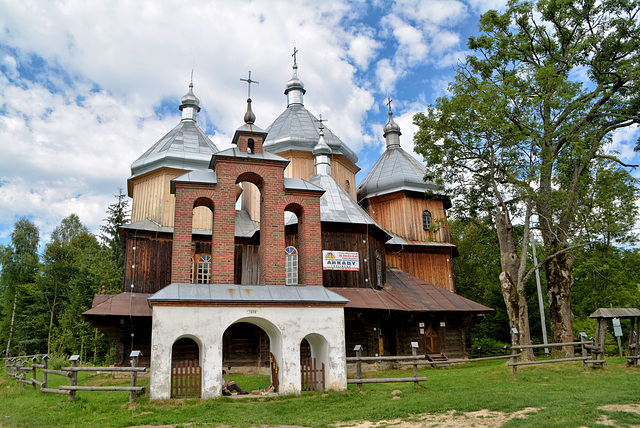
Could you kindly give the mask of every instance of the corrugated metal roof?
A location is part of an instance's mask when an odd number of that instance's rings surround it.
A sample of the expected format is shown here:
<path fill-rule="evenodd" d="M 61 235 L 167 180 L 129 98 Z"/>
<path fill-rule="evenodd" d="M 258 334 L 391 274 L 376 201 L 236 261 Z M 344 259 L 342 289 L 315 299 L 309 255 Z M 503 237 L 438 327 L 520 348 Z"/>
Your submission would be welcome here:
<path fill-rule="evenodd" d="M 136 316 L 149 317 L 153 314 L 146 300 L 153 294 L 145 293 L 131 293 L 127 292 L 114 295 L 104 295 L 98 294 L 94 295 L 94 299 L 92 304 L 92 308 L 84 312 L 83 315 L 88 316 Z"/>
<path fill-rule="evenodd" d="M 385 151 L 359 185 L 357 191 L 357 197 L 360 202 L 363 199 L 404 190 L 409 191 L 424 192 L 429 190 L 434 191 L 443 191 L 442 187 L 432 183 L 424 181 L 425 170 L 419 162 L 403 149 L 399 146 L 388 146 Z"/>
<path fill-rule="evenodd" d="M 315 192 L 320 192 L 324 193 L 326 191 L 322 188 L 317 186 L 309 181 L 297 178 L 292 178 L 284 177 L 284 188 L 291 190 L 305 190 Z"/>
<path fill-rule="evenodd" d="M 148 302 L 170 301 L 181 302 L 187 301 L 214 302 L 235 302 L 258 303 L 262 302 L 277 303 L 303 303 L 308 302 L 342 304 L 346 304 L 349 300 L 322 286 L 296 286 L 274 285 L 241 285 L 219 284 L 199 284 L 173 283 L 149 297 Z"/>
<path fill-rule="evenodd" d="M 240 151 L 238 147 L 234 145 L 234 147 L 218 152 L 212 156 L 211 155 L 209 166 L 210 170 L 214 168 L 215 160 L 218 157 L 232 157 L 238 159 L 255 159 L 266 160 L 276 162 L 289 163 L 289 160 L 280 156 L 269 152 L 265 150 L 263 153 L 255 154 L 257 153 L 249 153 Z"/>
<path fill-rule="evenodd" d="M 329 175 L 316 175 L 307 180 L 311 183 L 325 190 L 320 200 L 321 218 L 321 222 L 332 222 L 350 224 L 357 224 L 370 225 L 376 227 L 388 235 L 386 231 L 376 223 L 348 193 Z"/>
<path fill-rule="evenodd" d="M 311 152 L 316 145 L 319 139 L 318 124 L 318 119 L 314 116 L 301 104 L 291 104 L 285 110 L 267 129 L 268 134 L 265 140 L 264 145 L 265 149 L 273 153 L 277 153 L 289 150 L 301 150 Z M 325 140 L 334 154 L 341 154 L 348 158 L 352 163 L 357 163 L 358 159 L 357 155 L 329 129 L 325 127 L 324 134 Z"/>
<path fill-rule="evenodd" d="M 392 238 L 385 243 L 389 245 L 413 246 L 436 247 L 456 247 L 455 245 L 447 242 L 426 241 L 408 240 L 389 232 Z"/>
<path fill-rule="evenodd" d="M 175 195 L 175 183 L 187 183 L 210 184 L 217 184 L 217 175 L 215 171 L 209 170 L 197 170 L 195 171 L 191 171 L 175 178 L 170 181 L 170 193 Z"/>
<path fill-rule="evenodd" d="M 329 287 L 329 289 L 341 295 L 350 301 L 345 308 L 372 309 L 423 312 L 454 312 L 487 313 L 494 310 L 449 291 L 395 268 L 387 268 L 387 281 L 383 289 L 379 290 L 360 288 L 347 288 Z"/>
<path fill-rule="evenodd" d="M 260 230 L 259 222 L 253 221 L 246 210 L 236 210 L 235 215 L 235 237 L 247 238 L 251 238 Z M 141 221 L 123 225 L 122 228 L 134 230 L 142 230 L 154 232 L 173 233 L 174 229 L 173 227 L 163 226 L 149 219 L 146 219 Z M 193 229 L 193 234 L 206 235 L 211 235 L 212 231 L 209 229 Z"/>
<path fill-rule="evenodd" d="M 143 154 L 131 165 L 132 178 L 162 167 L 168 167 L 187 170 L 207 170 L 212 154 L 220 151 L 194 120 L 183 120 Z"/>
<path fill-rule="evenodd" d="M 635 308 L 598 308 L 594 313 L 590 315 L 590 318 L 603 318 L 607 319 L 616 318 L 623 318 L 640 317 L 640 310 Z"/>

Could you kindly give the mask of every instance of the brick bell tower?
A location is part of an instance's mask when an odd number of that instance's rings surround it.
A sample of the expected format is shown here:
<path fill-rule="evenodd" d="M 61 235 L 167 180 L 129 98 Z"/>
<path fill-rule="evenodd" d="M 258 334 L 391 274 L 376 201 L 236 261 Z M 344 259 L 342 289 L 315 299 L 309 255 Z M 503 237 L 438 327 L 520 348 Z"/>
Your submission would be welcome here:
<path fill-rule="evenodd" d="M 249 96 L 243 125 L 235 131 L 232 143 L 235 147 L 213 154 L 209 165 L 210 171 L 192 171 L 171 181 L 171 192 L 175 194 L 176 200 L 171 283 L 191 283 L 191 262 L 192 218 L 194 208 L 205 205 L 212 210 L 213 222 L 211 241 L 212 245 L 212 284 L 233 284 L 235 267 L 235 209 L 238 184 L 247 181 L 252 183 L 260 190 L 260 236 L 259 261 L 260 283 L 268 285 L 285 285 L 285 236 L 284 211 L 293 211 L 298 218 L 299 260 L 300 285 L 322 285 L 321 237 L 320 230 L 320 198 L 324 190 L 304 180 L 284 178 L 284 171 L 290 161 L 285 158 L 263 151 L 263 143 L 268 133 L 254 124 L 256 118 L 251 106 L 252 101 Z M 249 72 L 249 79 L 241 79 L 249 84 L 256 83 Z"/>

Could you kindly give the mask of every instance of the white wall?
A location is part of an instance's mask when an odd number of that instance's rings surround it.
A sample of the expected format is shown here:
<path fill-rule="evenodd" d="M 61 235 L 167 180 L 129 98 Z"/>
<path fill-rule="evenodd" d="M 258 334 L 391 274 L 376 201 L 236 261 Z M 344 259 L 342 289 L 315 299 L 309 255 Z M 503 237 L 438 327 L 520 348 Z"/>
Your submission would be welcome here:
<path fill-rule="evenodd" d="M 171 352 L 173 344 L 181 337 L 189 337 L 195 340 L 200 348 L 200 364 L 202 368 L 202 398 L 212 398 L 221 395 L 222 375 L 222 340 L 225 330 L 235 322 L 248 322 L 258 325 L 269 335 L 271 351 L 275 357 L 279 368 L 280 394 L 299 394 L 301 390 L 300 363 L 300 343 L 307 335 L 316 334 L 324 338 L 328 346 L 325 350 L 314 349 L 314 353 L 326 354 L 326 388 L 333 390 L 344 390 L 347 386 L 344 308 L 310 307 L 189 307 L 179 306 L 171 307 L 154 305 L 153 309 L 150 396 L 152 400 L 170 398 Z M 315 340 L 311 347 L 322 346 L 322 340 Z"/>

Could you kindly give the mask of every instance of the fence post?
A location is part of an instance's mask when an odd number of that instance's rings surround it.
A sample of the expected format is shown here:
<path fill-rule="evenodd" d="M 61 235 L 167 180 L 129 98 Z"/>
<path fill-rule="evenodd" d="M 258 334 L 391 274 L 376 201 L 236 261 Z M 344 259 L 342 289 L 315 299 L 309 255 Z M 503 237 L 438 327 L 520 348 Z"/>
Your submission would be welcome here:
<path fill-rule="evenodd" d="M 357 360 L 356 364 L 357 374 L 357 379 L 362 379 L 361 358 L 361 353 L 362 347 L 361 345 L 357 345 L 353 348 L 356 352 L 356 356 Z M 362 383 L 358 383 L 357 385 L 359 389 L 362 389 Z"/>
<path fill-rule="evenodd" d="M 512 371 L 513 381 L 517 380 L 517 366 L 515 365 L 517 362 L 517 351 L 513 346 L 514 343 L 516 343 L 516 336 L 518 333 L 517 327 L 516 329 L 515 327 L 511 329 L 512 343 L 512 358 L 513 362 Z"/>
<path fill-rule="evenodd" d="M 70 386 L 77 386 L 78 371 L 73 370 L 71 373 L 70 382 Z M 78 367 L 79 363 L 80 357 L 79 355 L 72 355 L 70 358 L 71 364 L 73 368 L 74 368 Z M 76 390 L 70 390 L 69 393 L 69 398 L 71 401 L 75 401 L 76 395 Z"/>
<path fill-rule="evenodd" d="M 417 379 L 418 375 L 417 362 L 417 353 L 418 343 L 416 342 L 411 342 L 412 356 L 414 357 L 413 372 L 414 377 L 416 380 L 414 381 L 414 385 L 417 389 L 419 386 Z"/>
<path fill-rule="evenodd" d="M 131 367 L 135 369 L 138 365 L 138 358 L 142 355 L 141 351 L 133 351 L 130 353 L 131 361 Z M 132 370 L 131 375 L 131 387 L 136 387 L 137 377 L 137 372 Z M 137 392 L 133 389 L 130 393 L 130 403 L 135 402 Z"/>
<path fill-rule="evenodd" d="M 47 371 L 43 371 L 43 384 L 41 388 L 42 389 L 47 389 L 48 385 L 47 387 L 48 373 L 46 372 Z M 48 369 L 48 360 L 51 358 L 47 355 L 44 355 L 42 358 L 44 369 Z"/>
<path fill-rule="evenodd" d="M 581 344 L 581 354 L 583 358 L 587 357 L 586 341 L 587 335 L 585 332 L 580 332 L 582 333 L 579 333 Z M 583 360 L 583 368 L 586 373 L 589 370 L 588 363 L 587 359 Z"/>
<path fill-rule="evenodd" d="M 27 387 L 26 386 L 26 370 L 19 369 L 20 371 L 20 378 L 22 385 L 23 388 Z M 29 361 L 25 360 L 20 362 L 23 364 L 21 364 L 22 368 L 25 368 L 27 366 L 28 362 Z"/>
<path fill-rule="evenodd" d="M 37 379 L 37 367 L 33 366 L 37 363 L 38 360 L 37 357 L 34 356 L 32 359 L 32 386 L 35 391 L 37 386 L 35 382 Z"/>

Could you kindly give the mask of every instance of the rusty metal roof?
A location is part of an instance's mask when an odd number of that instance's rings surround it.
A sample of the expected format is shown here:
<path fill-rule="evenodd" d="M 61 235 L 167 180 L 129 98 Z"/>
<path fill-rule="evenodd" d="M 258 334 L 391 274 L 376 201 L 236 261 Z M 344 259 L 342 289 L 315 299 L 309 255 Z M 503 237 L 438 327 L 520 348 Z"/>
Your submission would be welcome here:
<path fill-rule="evenodd" d="M 152 313 L 151 309 L 148 304 L 147 299 L 153 295 L 149 293 L 132 293 L 126 292 L 113 295 L 108 295 L 96 294 L 93 299 L 92 308 L 82 313 L 85 316 L 124 316 L 151 317 Z"/>
<path fill-rule="evenodd" d="M 616 318 L 625 318 L 640 317 L 640 310 L 635 308 L 598 308 L 594 313 L 590 315 L 590 318 L 603 318 L 607 319 Z"/>
<path fill-rule="evenodd" d="M 387 282 L 382 290 L 378 290 L 359 288 L 346 288 L 328 287 L 333 291 L 350 300 L 346 308 L 374 309 L 404 311 L 429 312 L 455 312 L 488 313 L 494 310 L 449 291 L 395 268 L 387 268 Z"/>

